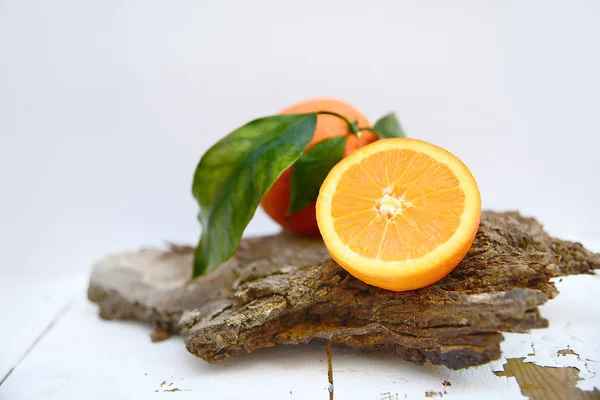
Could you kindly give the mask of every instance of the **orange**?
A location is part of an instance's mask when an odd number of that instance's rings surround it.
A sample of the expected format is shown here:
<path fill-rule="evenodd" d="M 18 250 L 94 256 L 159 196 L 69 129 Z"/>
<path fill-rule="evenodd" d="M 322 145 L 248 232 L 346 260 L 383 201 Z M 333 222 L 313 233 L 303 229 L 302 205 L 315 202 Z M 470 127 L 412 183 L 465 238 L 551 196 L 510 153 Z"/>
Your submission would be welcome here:
<path fill-rule="evenodd" d="M 292 167 L 283 173 L 263 199 L 261 205 L 265 212 L 274 220 L 287 230 L 309 235 L 318 235 L 319 231 L 315 214 L 315 202 L 301 210 L 291 214 L 289 221 L 286 216 L 290 201 L 290 182 Z M 351 121 L 358 120 L 358 127 L 366 127 L 370 126 L 368 119 L 351 105 L 340 100 L 325 98 L 320 98 L 301 102 L 283 110 L 280 114 L 298 114 L 325 111 L 335 112 L 346 117 Z M 316 129 L 312 140 L 308 146 L 307 151 L 318 142 L 331 137 L 347 135 L 349 131 L 349 126 L 345 121 L 338 117 L 330 115 L 318 115 Z M 353 134 L 349 134 L 346 142 L 345 157 L 357 149 L 377 140 L 377 135 L 369 131 L 363 131 L 360 139 Z"/>
<path fill-rule="evenodd" d="M 402 138 L 381 140 L 360 149 L 344 159 L 333 168 L 322 185 L 316 205 L 317 220 L 324 241 L 332 258 L 351 274 L 366 283 L 389 290 L 402 291 L 426 287 L 440 280 L 454 269 L 465 256 L 472 244 L 479 225 L 481 201 L 477 184 L 470 171 L 456 156 L 441 148 L 419 140 Z"/>

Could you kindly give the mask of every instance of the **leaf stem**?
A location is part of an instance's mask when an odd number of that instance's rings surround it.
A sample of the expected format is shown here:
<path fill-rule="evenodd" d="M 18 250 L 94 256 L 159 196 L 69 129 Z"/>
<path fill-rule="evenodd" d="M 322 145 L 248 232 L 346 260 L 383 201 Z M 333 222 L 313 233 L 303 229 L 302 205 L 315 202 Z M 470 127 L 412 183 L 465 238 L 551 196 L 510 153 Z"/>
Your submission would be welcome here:
<path fill-rule="evenodd" d="M 377 133 L 376 129 L 373 127 L 359 127 L 357 128 L 361 131 L 371 131 L 375 133 Z"/>
<path fill-rule="evenodd" d="M 319 111 L 315 114 L 320 115 L 332 115 L 342 119 L 349 125 L 351 132 L 355 134 L 358 138 L 362 138 L 362 135 L 361 130 L 365 130 L 368 128 L 358 128 L 356 121 L 351 121 L 346 117 L 340 114 L 334 112 L 328 111 Z"/>

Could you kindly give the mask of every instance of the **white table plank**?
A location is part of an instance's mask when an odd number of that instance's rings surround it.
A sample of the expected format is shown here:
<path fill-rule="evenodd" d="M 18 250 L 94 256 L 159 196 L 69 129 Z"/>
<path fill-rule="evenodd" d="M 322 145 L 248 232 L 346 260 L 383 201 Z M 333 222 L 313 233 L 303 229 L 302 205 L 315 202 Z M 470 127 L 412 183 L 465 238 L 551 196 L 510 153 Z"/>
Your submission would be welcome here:
<path fill-rule="evenodd" d="M 520 390 L 516 382 L 496 378 L 492 373 L 491 365 L 459 371 L 452 371 L 444 367 L 439 367 L 427 364 L 420 367 L 398 359 L 393 356 L 357 355 L 349 350 L 338 348 L 334 353 L 333 361 L 334 367 L 335 399 L 353 399 L 392 400 L 408 398 L 413 399 L 424 399 L 432 397 L 445 397 L 467 399 L 481 399 L 485 393 L 486 398 L 519 398 Z M 443 381 L 450 382 L 452 386 L 444 386 Z"/>
<path fill-rule="evenodd" d="M 520 389 L 515 380 L 496 377 L 493 373 L 496 363 L 492 363 L 485 365 L 457 371 L 429 364 L 419 366 L 403 361 L 392 355 L 370 355 L 358 354 L 350 349 L 335 348 L 333 356 L 335 399 L 363 399 L 382 400 L 439 398 L 482 399 L 480 398 L 492 399 L 521 398 Z M 444 386 L 443 382 L 450 382 L 451 386 Z"/>
<path fill-rule="evenodd" d="M 217 365 L 211 365 L 186 352 L 180 337 L 174 337 L 164 342 L 154 344 L 149 340 L 150 328 L 139 323 L 116 321 L 103 321 L 98 318 L 96 307 L 81 297 L 0 387 L 0 398 L 25 400 L 30 399 L 50 398 L 54 400 L 81 399 L 84 393 L 86 399 L 140 399 L 170 394 L 169 390 L 179 389 L 178 398 L 189 398 L 248 399 L 325 398 L 328 394 L 326 348 L 321 344 L 301 346 L 281 346 L 257 351 L 247 356 L 235 357 Z"/>
<path fill-rule="evenodd" d="M 5 278 L 0 281 L 0 314 L 3 323 L 0 332 L 0 383 L 25 354 L 44 333 L 75 293 L 78 288 L 80 292 L 86 280 L 84 276 L 48 281 L 19 278 Z"/>

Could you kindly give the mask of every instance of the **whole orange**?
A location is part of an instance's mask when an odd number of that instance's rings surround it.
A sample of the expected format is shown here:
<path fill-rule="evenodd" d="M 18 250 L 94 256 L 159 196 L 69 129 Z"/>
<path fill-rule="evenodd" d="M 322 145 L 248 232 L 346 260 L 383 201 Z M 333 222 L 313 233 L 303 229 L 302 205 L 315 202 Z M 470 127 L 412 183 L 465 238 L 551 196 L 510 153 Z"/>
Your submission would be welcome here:
<path fill-rule="evenodd" d="M 319 230 L 316 219 L 315 202 L 291 215 L 288 220 L 286 216 L 290 201 L 290 182 L 292 167 L 283 173 L 263 199 L 261 205 L 268 215 L 286 230 L 308 235 L 319 235 Z M 351 105 L 340 100 L 327 98 L 319 98 L 298 103 L 283 110 L 280 114 L 298 114 L 325 111 L 335 112 L 346 117 L 351 121 L 357 120 L 359 127 L 371 126 L 367 118 Z M 330 115 L 318 115 L 316 129 L 312 140 L 308 146 L 307 150 L 317 143 L 328 138 L 347 135 L 349 131 L 349 126 L 345 121 L 338 117 Z M 372 143 L 378 139 L 377 135 L 370 131 L 362 131 L 362 139 L 353 134 L 348 135 L 345 149 L 344 158 L 362 146 Z"/>

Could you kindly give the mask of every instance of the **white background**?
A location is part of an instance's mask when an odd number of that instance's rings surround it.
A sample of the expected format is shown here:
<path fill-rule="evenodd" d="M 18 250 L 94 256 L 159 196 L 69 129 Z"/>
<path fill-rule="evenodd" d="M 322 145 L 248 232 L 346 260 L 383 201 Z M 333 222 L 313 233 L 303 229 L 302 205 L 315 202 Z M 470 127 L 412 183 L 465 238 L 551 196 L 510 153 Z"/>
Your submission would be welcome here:
<path fill-rule="evenodd" d="M 552 233 L 568 237 L 600 238 L 600 157 L 600 1 L 332 1 L 316 0 L 290 1 L 150 1 L 0 0 L 0 240 L 2 252 L 0 276 L 46 277 L 81 273 L 106 252 L 160 244 L 165 240 L 195 243 L 199 232 L 195 204 L 190 194 L 192 174 L 201 154 L 220 137 L 252 118 L 274 113 L 296 101 L 318 96 L 335 96 L 353 103 L 373 120 L 392 110 L 397 111 L 408 134 L 440 145 L 460 156 L 478 179 L 485 208 L 517 209 L 540 218 Z M 259 211 L 247 233 L 274 232 L 277 227 Z"/>

